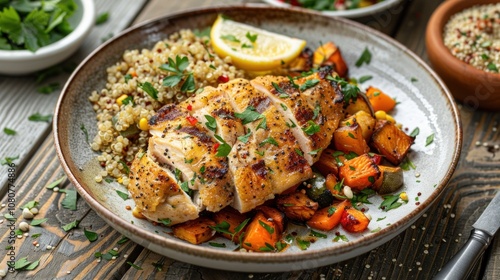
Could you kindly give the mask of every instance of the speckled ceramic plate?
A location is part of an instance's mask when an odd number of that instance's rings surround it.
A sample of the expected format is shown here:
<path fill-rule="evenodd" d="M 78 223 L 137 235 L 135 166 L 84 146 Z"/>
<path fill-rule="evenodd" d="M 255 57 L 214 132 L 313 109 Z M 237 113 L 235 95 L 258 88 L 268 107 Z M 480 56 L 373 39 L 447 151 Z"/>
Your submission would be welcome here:
<path fill-rule="evenodd" d="M 384 0 L 384 1 L 377 3 L 373 5 L 361 8 L 344 10 L 328 11 L 321 11 L 321 13 L 325 15 L 349 18 L 359 18 L 364 17 L 378 13 L 389 9 L 397 5 L 402 0 Z M 291 4 L 285 3 L 288 1 L 272 0 L 262 0 L 265 2 L 273 6 L 280 7 L 292 7 L 296 9 L 303 9 L 303 8 L 290 5 Z"/>
<path fill-rule="evenodd" d="M 462 135 L 458 113 L 450 94 L 438 77 L 420 59 L 398 43 L 382 34 L 350 21 L 324 16 L 318 13 L 259 6 L 225 7 L 191 11 L 151 21 L 123 32 L 91 54 L 75 71 L 64 88 L 55 112 L 54 125 L 54 134 L 57 151 L 64 169 L 80 194 L 96 212 L 114 228 L 143 246 L 166 256 L 190 263 L 219 269 L 254 272 L 265 272 L 309 269 L 341 261 L 364 253 L 388 241 L 413 223 L 437 198 L 449 180 L 455 168 L 461 148 Z M 104 88 L 106 81 L 106 68 L 117 62 L 124 51 L 130 49 L 150 48 L 157 41 L 182 28 L 200 28 L 211 26 L 218 13 L 223 13 L 235 20 L 258 26 L 265 29 L 302 38 L 314 49 L 321 42 L 334 41 L 340 48 L 349 65 L 351 77 L 374 76 L 361 86 L 375 85 L 391 95 L 399 102 L 394 117 L 410 131 L 418 127 L 420 132 L 413 147 L 410 157 L 417 169 L 405 172 L 405 184 L 402 190 L 408 192 L 409 202 L 398 209 L 384 212 L 377 208 L 383 200 L 379 197 L 369 198 L 373 204 L 365 206 L 373 218 L 367 231 L 359 234 L 350 234 L 338 229 L 349 241 L 334 242 L 335 232 L 330 232 L 327 238 L 320 238 L 305 251 L 294 245 L 280 253 L 247 253 L 234 251 L 235 246 L 221 238 L 214 241 L 228 244 L 226 248 L 215 248 L 207 244 L 192 245 L 173 237 L 167 233 L 165 228 L 155 226 L 144 220 L 135 219 L 130 212 L 124 210 L 125 205 L 135 206 L 132 200 L 125 201 L 116 194 L 116 190 L 126 191 L 125 187 L 116 183 L 96 183 L 93 178 L 101 170 L 96 155 L 86 142 L 81 126 L 85 126 L 92 140 L 97 131 L 94 111 L 88 98 L 92 91 Z M 372 54 L 371 63 L 358 68 L 354 64 L 366 47 Z M 293 227 L 299 235 L 306 235 L 310 231 L 305 228 Z M 433 143 L 426 146 L 426 137 L 435 134 Z"/>

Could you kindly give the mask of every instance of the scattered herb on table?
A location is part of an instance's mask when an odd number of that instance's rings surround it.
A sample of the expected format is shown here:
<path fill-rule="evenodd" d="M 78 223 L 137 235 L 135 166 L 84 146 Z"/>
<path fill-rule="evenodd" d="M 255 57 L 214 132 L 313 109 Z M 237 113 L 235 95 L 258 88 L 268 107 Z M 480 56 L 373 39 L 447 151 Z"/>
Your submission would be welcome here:
<path fill-rule="evenodd" d="M 67 179 L 66 175 L 63 176 L 55 181 L 51 183 L 46 186 L 47 189 L 52 189 L 57 186 L 61 184 L 61 183 Z"/>
<path fill-rule="evenodd" d="M 42 218 L 44 219 L 33 219 L 30 224 L 32 226 L 38 226 L 43 223 L 47 221 L 49 219 L 45 218 Z"/>
<path fill-rule="evenodd" d="M 76 190 L 72 189 L 68 190 L 59 190 L 59 192 L 61 192 L 65 193 L 65 196 L 61 203 L 61 204 L 64 208 L 69 209 L 75 211 L 77 210 L 77 194 Z"/>
<path fill-rule="evenodd" d="M 60 88 L 60 84 L 56 82 L 55 83 L 51 83 L 47 85 L 37 88 L 37 91 L 42 94 L 49 94 L 55 91 Z"/>
<path fill-rule="evenodd" d="M 126 243 L 128 240 L 129 242 L 129 238 L 125 236 L 121 236 L 123 237 L 118 241 L 117 242 L 118 246 L 119 245 Z"/>
<path fill-rule="evenodd" d="M 72 229 L 78 227 L 79 221 L 77 220 L 75 220 L 67 224 L 62 226 L 63 230 L 67 232 Z"/>
<path fill-rule="evenodd" d="M 98 234 L 94 232 L 90 231 L 88 231 L 85 227 L 84 230 L 84 234 L 90 242 L 93 242 L 97 240 L 98 238 Z"/>
<path fill-rule="evenodd" d="M 418 81 L 418 79 L 414 77 L 411 77 L 411 82 L 413 83 Z"/>
<path fill-rule="evenodd" d="M 12 164 L 15 160 L 19 159 L 19 155 L 12 157 L 6 157 L 0 160 L 0 165 L 8 165 Z"/>
<path fill-rule="evenodd" d="M 47 115 L 41 115 L 40 113 L 36 113 L 28 117 L 29 122 L 30 121 L 37 122 L 46 122 L 50 123 L 52 121 L 52 117 L 53 117 L 51 114 Z"/>
<path fill-rule="evenodd" d="M 138 270 L 143 270 L 143 268 L 139 266 L 138 266 L 133 263 L 129 261 L 128 260 L 127 264 L 134 268 Z"/>
<path fill-rule="evenodd" d="M 20 208 L 23 208 L 21 209 L 28 208 L 26 209 L 31 209 L 39 205 L 39 202 L 34 200 L 28 202 Z"/>
<path fill-rule="evenodd" d="M 101 13 L 97 16 L 95 24 L 98 25 L 102 24 L 108 21 L 109 17 L 109 13 L 108 12 L 105 12 Z"/>
<path fill-rule="evenodd" d="M 5 127 L 3 130 L 3 131 L 6 135 L 10 135 L 11 136 L 16 135 L 17 132 L 15 130 Z"/>

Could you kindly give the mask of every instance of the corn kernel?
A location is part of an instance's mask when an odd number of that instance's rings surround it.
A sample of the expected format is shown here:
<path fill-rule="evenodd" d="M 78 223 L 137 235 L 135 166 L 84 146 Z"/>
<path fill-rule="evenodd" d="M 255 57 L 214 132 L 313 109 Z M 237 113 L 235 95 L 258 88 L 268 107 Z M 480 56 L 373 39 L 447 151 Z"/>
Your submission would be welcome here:
<path fill-rule="evenodd" d="M 376 112 L 375 111 L 375 115 L 376 119 L 381 120 L 386 120 L 387 115 L 385 111 L 380 110 Z"/>
<path fill-rule="evenodd" d="M 400 199 L 407 202 L 408 200 L 408 196 L 406 192 L 402 192 L 401 194 L 400 192 L 400 196 L 399 194 Z"/>
<path fill-rule="evenodd" d="M 394 124 L 397 122 L 395 120 L 391 115 L 387 114 L 386 115 L 386 120 L 387 120 L 393 123 Z"/>
<path fill-rule="evenodd" d="M 117 179 L 117 182 L 121 184 L 122 184 L 123 180 L 121 177 Z"/>
<path fill-rule="evenodd" d="M 124 94 L 122 95 L 119 97 L 118 97 L 116 101 L 119 106 L 121 106 L 123 104 L 123 100 L 124 100 L 129 96 L 125 94 Z"/>
<path fill-rule="evenodd" d="M 145 118 L 141 118 L 139 122 L 139 129 L 140 129 L 144 131 L 148 130 L 149 128 L 148 120 Z"/>

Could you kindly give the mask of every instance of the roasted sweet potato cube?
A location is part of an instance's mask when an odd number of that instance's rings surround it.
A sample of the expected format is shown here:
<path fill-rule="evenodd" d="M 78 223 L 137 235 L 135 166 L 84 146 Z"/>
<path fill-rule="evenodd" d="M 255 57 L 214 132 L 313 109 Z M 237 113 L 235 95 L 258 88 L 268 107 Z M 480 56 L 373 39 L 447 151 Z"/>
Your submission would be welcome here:
<path fill-rule="evenodd" d="M 343 166 L 339 168 L 339 179 L 344 180 L 344 184 L 354 189 L 358 190 L 362 190 L 372 185 L 380 176 L 380 172 L 377 165 L 376 165 L 368 154 L 364 154 L 362 155 L 346 161 Z"/>
<path fill-rule="evenodd" d="M 305 194 L 299 191 L 290 194 L 279 196 L 276 201 L 279 210 L 283 212 L 287 218 L 298 221 L 305 221 L 311 218 L 319 207 L 318 203 L 312 200 Z"/>
<path fill-rule="evenodd" d="M 340 49 L 332 42 L 327 42 L 316 49 L 314 53 L 314 65 L 319 66 L 332 65 L 335 71 L 339 76 L 344 78 L 347 77 L 348 69 L 347 65 L 342 57 Z"/>
<path fill-rule="evenodd" d="M 326 176 L 325 185 L 325 186 L 330 192 L 334 197 L 339 195 L 343 195 L 341 193 L 341 187 L 339 191 L 338 187 L 337 187 L 339 182 L 337 176 L 331 173 Z"/>
<path fill-rule="evenodd" d="M 368 113 L 364 111 L 358 111 L 357 113 L 353 115 L 356 121 L 359 125 L 361 129 L 363 137 L 367 143 L 369 142 L 374 131 L 376 123 L 376 119 L 371 115 Z"/>
<path fill-rule="evenodd" d="M 211 239 L 215 233 L 215 231 L 209 227 L 215 226 L 215 222 L 208 218 L 204 217 L 201 217 L 196 219 L 172 226 L 173 235 L 192 244 L 200 244 L 207 241 Z"/>
<path fill-rule="evenodd" d="M 264 213 L 264 215 L 269 221 L 273 221 L 276 225 L 277 231 L 278 229 L 280 236 L 284 230 L 286 225 L 285 218 L 285 214 L 282 212 L 274 208 L 267 206 L 260 206 L 256 209 Z"/>
<path fill-rule="evenodd" d="M 344 201 L 332 205 L 319 210 L 306 222 L 309 227 L 319 230 L 325 231 L 329 231 L 336 227 L 340 222 L 343 213 L 345 208 L 351 205 L 350 200 L 344 200 Z"/>
<path fill-rule="evenodd" d="M 347 116 L 353 115 L 360 111 L 362 111 L 374 116 L 375 111 L 372 107 L 368 98 L 364 93 L 360 92 L 358 92 L 356 100 L 352 100 L 345 108 L 345 112 Z"/>
<path fill-rule="evenodd" d="M 326 176 L 331 173 L 335 174 L 336 176 L 338 173 L 338 162 L 342 162 L 346 159 L 343 156 L 343 151 L 342 153 L 341 151 L 342 155 L 337 155 L 336 151 L 335 151 L 331 149 L 325 149 L 321 155 L 318 161 L 314 164 L 314 168 L 316 168 L 322 175 Z"/>
<path fill-rule="evenodd" d="M 374 148 L 390 162 L 395 165 L 399 165 L 403 160 L 406 156 L 414 142 L 414 137 L 410 136 L 405 133 L 394 124 L 386 120 L 377 120 L 376 128 L 372 136 L 372 144 Z"/>
<path fill-rule="evenodd" d="M 229 224 L 228 232 L 235 233 L 235 229 L 243 223 L 247 219 L 246 215 L 239 212 L 231 207 L 226 207 L 218 212 L 214 213 L 213 218 L 216 224 L 219 225 L 225 222 Z M 226 233 L 221 233 L 224 237 L 238 244 L 240 234 L 245 230 L 243 229 L 238 232 L 240 233 L 235 234 L 233 239 L 232 234 Z"/>
<path fill-rule="evenodd" d="M 370 149 L 363 136 L 361 128 L 358 123 L 354 123 L 349 126 L 344 126 L 340 127 L 334 132 L 333 137 L 333 142 L 335 149 L 342 151 L 346 153 L 353 152 L 359 155 L 369 152 Z"/>
<path fill-rule="evenodd" d="M 363 212 L 353 208 L 348 207 L 344 209 L 340 222 L 342 226 L 345 230 L 349 232 L 356 233 L 361 232 L 367 229 L 370 221 Z"/>
<path fill-rule="evenodd" d="M 248 225 L 245 231 L 241 246 L 247 250 L 251 250 L 257 252 L 262 252 L 269 251 L 270 247 L 274 248 L 275 244 L 280 240 L 281 236 L 278 229 L 277 231 L 276 225 L 273 221 L 269 221 L 266 217 L 263 212 L 257 211 L 255 215 Z"/>
<path fill-rule="evenodd" d="M 396 101 L 391 97 L 380 90 L 380 89 L 373 87 L 369 86 L 366 91 L 366 94 L 372 106 L 374 111 L 378 111 L 381 110 L 387 112 L 391 111 L 395 107 L 396 103 Z"/>

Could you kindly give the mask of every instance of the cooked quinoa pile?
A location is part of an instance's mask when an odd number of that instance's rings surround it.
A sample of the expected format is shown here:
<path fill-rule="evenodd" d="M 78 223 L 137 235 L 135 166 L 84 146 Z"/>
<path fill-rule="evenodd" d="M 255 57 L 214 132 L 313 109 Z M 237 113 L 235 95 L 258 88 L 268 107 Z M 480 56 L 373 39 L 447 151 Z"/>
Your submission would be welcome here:
<path fill-rule="evenodd" d="M 97 115 L 98 132 L 91 144 L 92 149 L 101 153 L 97 158 L 104 170 L 94 178 L 98 183 L 109 178 L 114 178 L 121 184 L 128 185 L 128 167 L 139 150 L 146 150 L 149 136 L 147 120 L 162 106 L 169 103 L 182 101 L 199 90 L 206 86 L 216 86 L 220 83 L 232 79 L 247 76 L 245 72 L 233 66 L 230 57 L 220 58 L 214 53 L 206 36 L 197 37 L 191 30 L 183 30 L 172 35 L 167 39 L 156 43 L 152 49 L 134 50 L 129 50 L 124 53 L 121 60 L 107 69 L 107 80 L 106 87 L 92 92 L 89 98 Z M 170 67 L 177 67 L 178 72 L 168 71 Z M 182 66 L 178 66 L 187 63 L 187 67 Z"/>
<path fill-rule="evenodd" d="M 445 28 L 443 37 L 445 45 L 450 49 L 452 54 L 461 60 L 479 69 L 489 72 L 498 73 L 500 68 L 500 3 L 495 4 L 483 5 L 478 5 L 458 13 L 451 17 Z"/>

